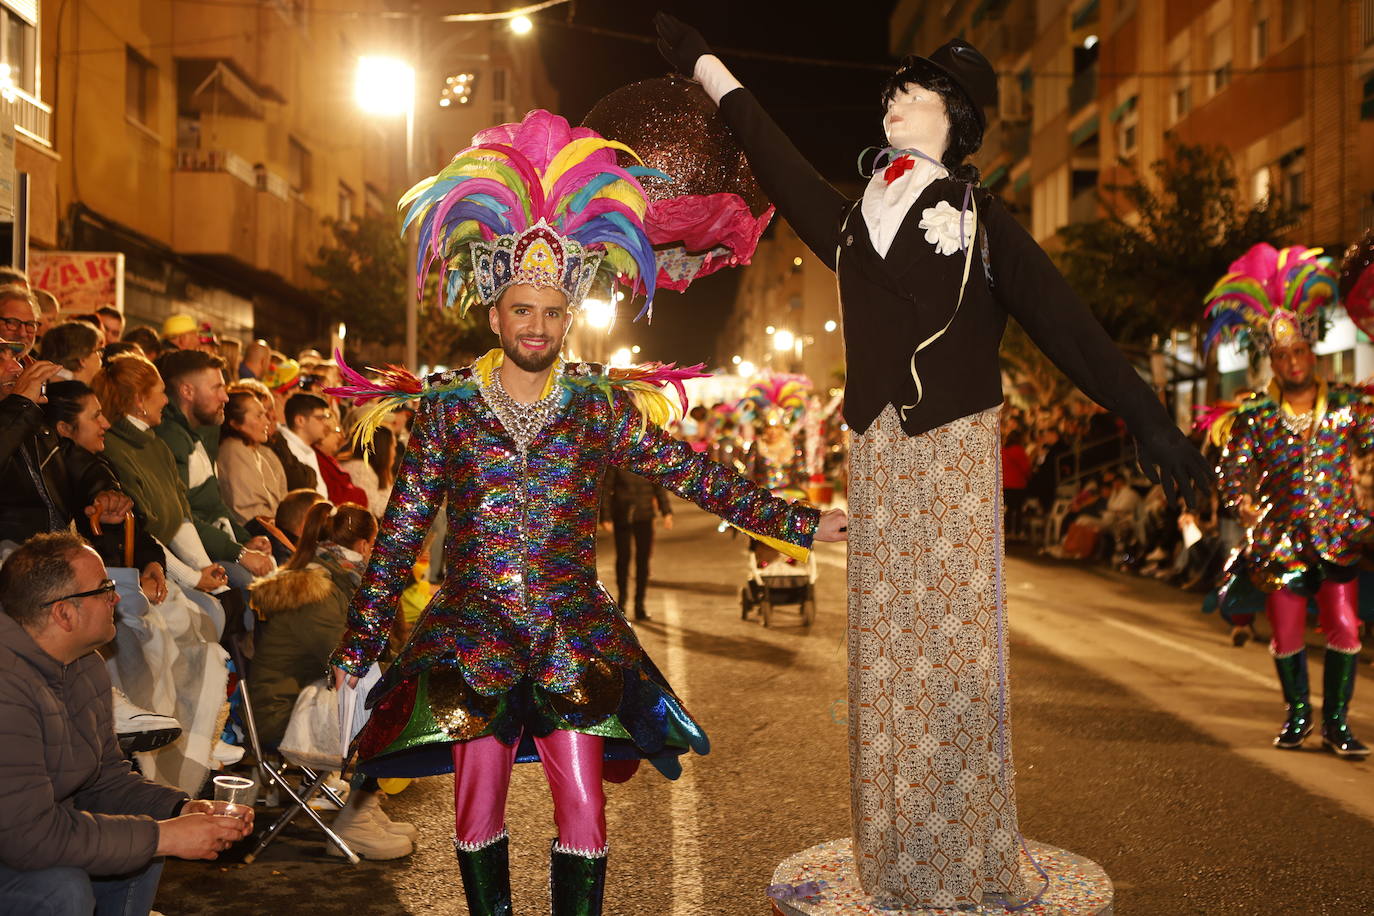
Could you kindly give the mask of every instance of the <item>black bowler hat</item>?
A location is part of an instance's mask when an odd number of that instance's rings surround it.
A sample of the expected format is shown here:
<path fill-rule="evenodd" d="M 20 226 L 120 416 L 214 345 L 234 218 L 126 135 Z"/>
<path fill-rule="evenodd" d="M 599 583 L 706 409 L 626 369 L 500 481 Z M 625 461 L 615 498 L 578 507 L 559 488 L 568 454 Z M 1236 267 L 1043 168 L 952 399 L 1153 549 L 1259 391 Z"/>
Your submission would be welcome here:
<path fill-rule="evenodd" d="M 924 61 L 934 66 L 950 78 L 968 97 L 979 117 L 981 126 L 987 128 L 987 109 L 996 109 L 998 102 L 998 84 L 996 72 L 986 58 L 975 48 L 960 38 L 953 38 L 927 57 L 916 57 L 915 60 Z"/>

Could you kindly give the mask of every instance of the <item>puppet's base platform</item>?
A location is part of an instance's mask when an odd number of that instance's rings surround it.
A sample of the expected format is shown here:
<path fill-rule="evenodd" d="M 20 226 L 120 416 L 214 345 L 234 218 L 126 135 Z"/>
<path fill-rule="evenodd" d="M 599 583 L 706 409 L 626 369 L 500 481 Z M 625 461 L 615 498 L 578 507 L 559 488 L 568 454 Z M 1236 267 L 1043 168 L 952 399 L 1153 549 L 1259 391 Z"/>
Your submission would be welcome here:
<path fill-rule="evenodd" d="M 823 843 L 791 856 L 776 868 L 772 883 L 793 885 L 811 881 L 825 881 L 825 887 L 816 896 L 772 901 L 774 916 L 892 916 L 896 914 L 924 914 L 928 916 L 1008 916 L 1008 907 L 990 902 L 972 910 L 884 907 L 862 891 L 855 867 L 849 837 Z M 1112 916 L 1115 888 L 1100 865 L 1085 858 L 1045 844 L 1026 841 L 1030 854 L 1049 876 L 1049 885 L 1039 900 L 1014 911 L 1015 916 Z M 1045 886 L 1045 880 L 1023 856 L 1021 866 L 1032 895 Z"/>

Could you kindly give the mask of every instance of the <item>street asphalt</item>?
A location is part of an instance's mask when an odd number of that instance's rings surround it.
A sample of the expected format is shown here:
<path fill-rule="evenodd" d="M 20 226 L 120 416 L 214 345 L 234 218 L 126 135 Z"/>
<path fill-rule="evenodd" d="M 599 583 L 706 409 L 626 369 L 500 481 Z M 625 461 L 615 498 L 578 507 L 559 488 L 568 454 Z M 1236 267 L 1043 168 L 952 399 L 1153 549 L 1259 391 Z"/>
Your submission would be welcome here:
<path fill-rule="evenodd" d="M 1198 599 L 1150 580 L 1014 553 L 1007 566 L 1010 614 L 1013 743 L 1022 828 L 1027 836 L 1086 856 L 1102 864 L 1117 886 L 1116 916 L 1374 913 L 1374 762 L 1349 762 L 1321 752 L 1315 739 L 1301 752 L 1279 752 L 1269 745 L 1283 712 L 1265 646 L 1231 647 L 1218 620 L 1198 613 Z M 765 889 L 776 864 L 797 850 L 850 833 L 845 723 L 844 546 L 821 545 L 818 622 L 808 629 L 787 609 L 772 629 L 740 618 L 738 591 L 744 577 L 744 538 L 718 532 L 715 520 L 678 501 L 675 530 L 658 534 L 647 622 L 637 628 L 642 642 L 712 738 L 710 755 L 686 760 L 683 778 L 670 783 L 651 769 L 607 790 L 611 857 L 605 913 L 629 916 L 767 916 Z M 466 913 L 451 845 L 451 779 L 445 776 L 419 780 L 386 803 L 392 818 L 415 822 L 424 834 L 418 851 L 408 859 L 351 866 L 325 855 L 320 840 L 300 817 L 256 864 L 168 862 L 156 908 L 167 916 L 238 914 L 345 916 Z M 547 913 L 547 851 L 553 831 L 547 788 L 538 766 L 519 766 L 514 777 L 509 805 L 515 914 Z M 1352 724 L 1374 743 L 1374 679 L 1367 664 L 1361 669 Z M 603 538 L 602 579 L 613 581 L 610 540 Z M 1320 685 L 1320 653 L 1314 653 L 1313 682 Z M 266 824 L 274 812 L 259 809 L 258 824 Z"/>

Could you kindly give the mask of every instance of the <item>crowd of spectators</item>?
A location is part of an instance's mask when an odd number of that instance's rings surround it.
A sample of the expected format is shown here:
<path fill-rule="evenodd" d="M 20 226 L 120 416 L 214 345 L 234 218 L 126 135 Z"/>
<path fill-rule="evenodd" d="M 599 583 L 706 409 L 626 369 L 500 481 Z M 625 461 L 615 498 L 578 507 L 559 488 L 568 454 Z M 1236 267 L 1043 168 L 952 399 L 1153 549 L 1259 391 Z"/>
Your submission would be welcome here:
<path fill-rule="evenodd" d="M 237 764 L 244 755 L 240 730 L 227 727 L 231 647 L 242 647 L 247 658 L 270 632 L 277 657 L 305 651 L 315 677 L 324 671 L 325 643 L 343 631 L 347 605 L 388 499 L 407 437 L 410 411 L 396 411 L 366 454 L 350 448 L 341 405 L 324 390 L 338 383 L 338 367 L 315 350 L 288 357 L 263 342 L 224 339 L 190 315 L 173 315 L 158 327 L 128 327 L 117 308 L 73 315 L 19 272 L 0 268 L 0 470 L 8 484 L 0 492 L 0 564 L 51 537 L 70 538 L 48 546 L 73 562 L 99 557 L 114 626 L 89 648 L 104 675 L 106 712 L 87 722 L 106 723 L 145 780 L 166 787 L 168 795 L 131 788 L 151 816 L 174 811 L 203 790 L 210 772 Z M 358 787 L 356 802 L 340 815 L 339 833 L 364 856 L 390 859 L 412 851 L 408 825 L 394 825 L 379 812 L 375 785 Z M 318 578 L 332 589 L 330 600 L 300 614 L 254 600 L 294 577 Z M 249 669 L 249 683 L 272 679 L 274 723 L 308 681 Z M 65 864 L 98 875 L 104 858 L 80 855 Z M 0 853 L 0 883 L 29 862 Z M 0 799 L 0 824 L 16 827 Z M 20 618 L 7 603 L 0 621 Z M 23 631 L 46 626 L 37 614 Z M 21 651 L 34 655 L 22 637 L 14 637 Z M 116 764 L 101 758 L 101 773 Z M 29 748 L 40 762 L 44 748 Z"/>
<path fill-rule="evenodd" d="M 1163 488 L 1142 477 L 1135 462 L 1134 448 L 1119 420 L 1087 401 L 1032 409 L 1005 408 L 1003 418 L 1003 479 L 1008 541 L 1025 543 L 1050 556 L 1105 565 L 1168 582 L 1190 592 L 1207 593 L 1219 586 L 1227 557 L 1243 541 L 1243 528 L 1214 498 L 1193 509 L 1166 499 Z M 1255 636 L 1247 620 L 1239 622 L 1231 634 L 1238 645 Z"/>

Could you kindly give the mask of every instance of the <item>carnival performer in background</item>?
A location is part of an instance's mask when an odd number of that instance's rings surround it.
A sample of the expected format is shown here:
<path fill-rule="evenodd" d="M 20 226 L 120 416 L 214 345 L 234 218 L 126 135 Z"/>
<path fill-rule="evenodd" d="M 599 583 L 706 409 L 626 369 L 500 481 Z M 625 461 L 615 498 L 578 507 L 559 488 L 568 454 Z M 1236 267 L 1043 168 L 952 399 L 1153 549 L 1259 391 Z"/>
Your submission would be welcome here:
<path fill-rule="evenodd" d="M 1316 375 L 1314 347 L 1323 333 L 1322 307 L 1336 299 L 1336 275 L 1321 250 L 1290 247 L 1280 251 L 1261 243 L 1237 261 L 1207 296 L 1208 346 L 1230 336 L 1267 357 L 1274 377 L 1267 389 L 1244 400 L 1236 407 L 1220 463 L 1223 499 L 1248 529 L 1247 542 L 1233 569 L 1265 596 L 1264 606 L 1272 631 L 1271 647 L 1288 713 L 1274 746 L 1297 750 L 1315 725 L 1310 699 L 1305 630 L 1309 599 L 1315 599 L 1326 642 L 1321 733 L 1324 746 L 1342 757 L 1364 757 L 1370 750 L 1351 733 L 1347 719 L 1361 645 L 1357 630 L 1359 557 L 1371 521 L 1359 505 L 1352 461 L 1355 452 L 1374 448 L 1374 400 L 1359 388 L 1327 382 Z"/>
<path fill-rule="evenodd" d="M 889 143 L 860 201 L 847 199 L 821 177 L 692 28 L 661 12 L 656 20 L 663 55 L 681 72 L 700 81 L 740 143 L 761 186 L 808 247 L 838 274 L 847 364 L 844 414 L 852 432 L 849 497 L 853 529 L 849 552 L 849 726 L 854 846 L 862 888 L 884 906 L 967 907 L 1027 893 L 1018 868 L 1018 832 L 1007 724 L 999 470 L 1000 340 L 1009 313 L 1085 393 L 1123 418 L 1140 444 L 1142 467 L 1169 489 L 1212 484 L 1208 467 L 1043 252 L 994 196 L 976 187 L 976 171 L 965 161 L 982 144 L 986 108 L 996 108 L 997 76 L 982 54 L 956 38 L 927 58 L 908 58 L 884 87 L 884 127 Z"/>
<path fill-rule="evenodd" d="M 598 582 L 595 549 L 599 484 L 608 465 L 623 467 L 677 493 L 790 554 L 806 556 L 813 539 L 843 540 L 845 517 L 777 499 L 672 438 L 659 427 L 675 418 L 674 404 L 659 388 L 700 373 L 663 366 L 614 370 L 562 360 L 561 352 L 574 310 L 597 282 L 637 282 L 653 297 L 656 262 L 643 228 L 642 167 L 619 168 L 615 151 L 633 151 L 541 110 L 520 122 L 483 131 L 437 175 L 417 185 L 401 201 L 410 208 L 405 225 L 420 223 L 418 288 L 432 263 L 442 264 L 441 285 L 449 304 L 485 306 L 500 345 L 469 367 L 418 379 L 393 369 L 376 385 L 349 369 L 340 395 L 377 401 L 359 423 L 365 431 L 407 398 L 420 400 L 412 435 L 340 648 L 334 655 L 337 681 L 361 675 L 381 656 L 416 554 L 440 505 L 447 500 L 444 579 L 397 659 L 369 698 L 371 717 L 353 745 L 362 771 L 372 776 L 416 776 L 454 771 L 456 848 L 471 913 L 511 913 L 505 802 L 513 762 L 541 760 L 550 784 L 558 833 L 550 851 L 553 914 L 600 914 L 608 849 L 601 778 L 624 781 L 644 757 L 672 779 L 680 772 L 677 754 L 708 751 L 707 738 L 643 650 L 622 613 Z"/>

